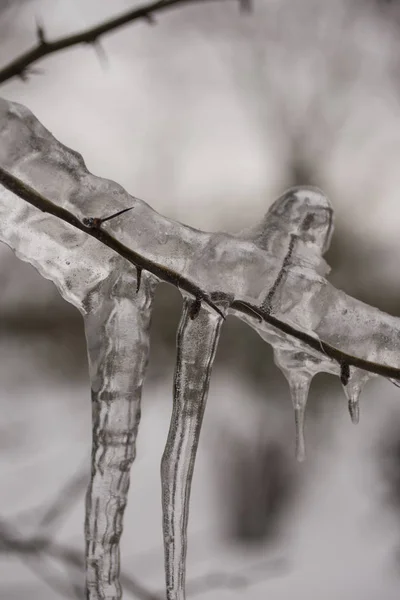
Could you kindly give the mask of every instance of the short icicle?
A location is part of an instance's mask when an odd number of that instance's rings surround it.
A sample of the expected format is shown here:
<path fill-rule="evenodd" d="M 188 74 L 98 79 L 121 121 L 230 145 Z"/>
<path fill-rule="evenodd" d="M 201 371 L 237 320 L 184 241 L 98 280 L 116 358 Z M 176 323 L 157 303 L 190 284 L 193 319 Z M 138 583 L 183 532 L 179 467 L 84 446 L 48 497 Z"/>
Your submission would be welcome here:
<path fill-rule="evenodd" d="M 87 340 L 92 393 L 93 440 L 92 445 L 92 473 L 86 500 L 85 534 L 86 538 L 86 599 L 91 600 L 121 600 L 122 592 L 119 578 L 120 568 L 120 541 L 124 511 L 126 507 L 131 465 L 135 457 L 137 433 L 140 419 L 140 406 L 142 386 L 148 360 L 150 318 L 155 285 L 155 280 L 144 276 L 140 291 L 136 294 L 136 279 L 134 269 L 129 271 L 116 270 L 93 292 L 93 296 L 97 295 L 96 308 L 85 317 L 85 328 Z"/>
<path fill-rule="evenodd" d="M 342 383 L 345 394 L 348 401 L 348 408 L 352 423 L 358 425 L 360 416 L 359 399 L 361 392 L 367 382 L 371 378 L 371 374 L 358 368 L 350 367 L 350 375 L 347 384 Z"/>
<path fill-rule="evenodd" d="M 300 371 L 295 373 L 289 372 L 287 375 L 292 401 L 294 407 L 295 415 L 296 439 L 296 459 L 300 462 L 304 461 L 306 457 L 305 447 L 304 432 L 305 414 L 306 406 L 311 379 L 309 375 Z"/>
<path fill-rule="evenodd" d="M 177 337 L 177 362 L 174 383 L 174 404 L 169 433 L 161 464 L 163 523 L 167 600 L 185 600 L 185 585 L 187 538 L 187 529 L 191 483 L 203 416 L 208 392 L 210 377 L 223 319 L 217 314 L 212 314 L 202 307 L 194 320 L 192 316 L 192 302 L 186 299 Z"/>
<path fill-rule="evenodd" d="M 314 373 L 304 368 L 295 368 L 296 362 L 293 358 L 296 354 L 295 352 L 279 351 L 275 349 L 274 356 L 276 364 L 281 370 L 288 382 L 295 415 L 296 447 L 296 458 L 300 463 L 306 459 L 304 432 L 306 406 L 311 382 Z"/>

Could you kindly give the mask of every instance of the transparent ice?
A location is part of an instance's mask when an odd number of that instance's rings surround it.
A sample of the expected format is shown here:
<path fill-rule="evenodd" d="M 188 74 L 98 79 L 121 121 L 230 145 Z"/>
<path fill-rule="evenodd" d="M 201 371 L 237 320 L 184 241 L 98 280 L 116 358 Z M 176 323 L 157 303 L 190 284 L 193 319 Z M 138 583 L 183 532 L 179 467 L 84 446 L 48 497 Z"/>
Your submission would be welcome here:
<path fill-rule="evenodd" d="M 119 546 L 139 423 L 141 394 L 149 353 L 149 332 L 153 300 L 158 283 L 165 281 L 179 288 L 185 300 L 177 338 L 177 353 L 171 425 L 161 464 L 163 523 L 167 600 L 185 599 L 185 566 L 190 488 L 212 367 L 225 314 L 233 314 L 253 327 L 274 349 L 275 362 L 288 380 L 295 414 L 297 459 L 305 459 L 304 422 L 309 385 L 315 373 L 328 372 L 341 377 L 353 422 L 359 419 L 358 397 L 367 379 L 379 373 L 396 381 L 400 379 L 400 321 L 335 289 L 325 277 L 330 270 L 323 257 L 333 234 L 333 212 L 328 198 L 317 188 L 298 187 L 287 191 L 271 206 L 261 223 L 236 235 L 202 232 L 165 218 L 112 182 L 89 174 L 81 156 L 59 143 L 25 107 L 0 99 L 0 239 L 11 247 L 22 260 L 30 262 L 43 276 L 53 281 L 64 298 L 77 307 L 83 315 L 88 349 L 93 415 L 93 432 L 91 477 L 87 494 L 85 523 L 87 596 L 90 600 L 117 600 L 121 598 Z M 129 208 L 133 209 L 101 224 L 100 219 Z"/>

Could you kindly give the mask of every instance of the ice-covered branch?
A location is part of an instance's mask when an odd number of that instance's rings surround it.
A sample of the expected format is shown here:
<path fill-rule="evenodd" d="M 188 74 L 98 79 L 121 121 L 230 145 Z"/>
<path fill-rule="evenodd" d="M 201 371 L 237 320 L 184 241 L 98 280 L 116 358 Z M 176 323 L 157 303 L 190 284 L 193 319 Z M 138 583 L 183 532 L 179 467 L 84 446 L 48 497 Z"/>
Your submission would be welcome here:
<path fill-rule="evenodd" d="M 353 422 L 359 421 L 358 395 L 368 378 L 377 374 L 400 381 L 400 321 L 335 289 L 326 279 L 329 268 L 322 257 L 329 245 L 333 230 L 333 212 L 329 201 L 319 189 L 302 187 L 291 189 L 275 201 L 260 224 L 236 235 L 202 232 L 165 218 L 116 184 L 89 173 L 81 156 L 59 143 L 25 107 L 0 100 L 0 239 L 57 285 L 60 293 L 84 315 L 89 357 L 93 407 L 92 474 L 87 503 L 86 525 L 87 593 L 90 600 L 118 600 L 122 597 L 119 579 L 119 542 L 140 413 L 140 395 L 147 361 L 152 300 L 157 283 L 163 281 L 178 287 L 186 299 L 178 337 L 178 352 L 171 427 L 162 463 L 167 592 L 169 600 L 185 599 L 186 533 L 191 480 L 212 363 L 224 317 L 231 313 L 249 323 L 274 349 L 276 363 L 288 379 L 295 411 L 298 459 L 304 459 L 303 427 L 308 388 L 314 374 L 323 371 L 339 375 L 346 393 Z"/>
<path fill-rule="evenodd" d="M 78 218 L 68 210 L 56 204 L 7 170 L 0 167 L 0 184 L 5 188 L 41 211 L 57 217 L 98 240 L 135 266 L 139 274 L 144 270 L 150 272 L 160 280 L 173 285 L 193 296 L 198 303 L 204 302 L 222 316 L 222 309 L 216 304 L 227 304 L 229 311 L 248 322 L 257 329 L 257 320 L 261 326 L 270 325 L 281 332 L 296 339 L 318 353 L 322 352 L 326 358 L 334 359 L 339 365 L 345 364 L 354 366 L 374 374 L 393 379 L 400 379 L 400 368 L 355 355 L 320 338 L 311 331 L 303 330 L 289 321 L 282 320 L 270 311 L 265 304 L 260 306 L 221 291 L 213 292 L 209 295 L 191 279 L 174 270 L 166 263 L 162 264 L 151 256 L 156 253 L 142 254 L 127 246 L 103 229 L 84 224 L 94 218 L 88 217 Z M 354 299 L 355 309 L 368 306 Z M 308 188 L 296 191 L 290 190 L 289 193 L 306 194 Z M 82 160 L 78 154 L 70 151 L 72 155 Z M 373 313 L 385 314 L 372 308 Z M 284 266 L 280 273 L 285 272 L 289 270 Z M 258 250 L 254 246 L 255 259 Z M 293 275 L 295 269 L 290 269 L 290 274 Z M 115 190 L 120 188 L 114 183 Z M 182 234 L 185 226 L 181 225 Z M 232 236 L 225 235 L 227 240 Z M 329 290 L 333 294 L 334 287 Z M 275 261 L 276 256 L 270 257 Z M 338 292 L 341 297 L 344 293 Z M 143 203 L 137 199 L 131 199 Z"/>
<path fill-rule="evenodd" d="M 97 45 L 103 36 L 135 21 L 146 20 L 149 24 L 154 24 L 156 14 L 162 11 L 193 4 L 200 4 L 206 1 L 211 2 L 217 0 L 157 0 L 125 12 L 125 13 L 104 21 L 95 26 L 69 36 L 63 37 L 53 41 L 48 41 L 43 25 L 38 23 L 36 28 L 37 42 L 33 47 L 0 69 L 0 84 L 15 77 L 19 77 L 25 81 L 32 72 L 31 66 L 48 55 L 64 50 L 77 45 L 85 44 Z M 246 6 L 249 1 L 238 0 L 241 7 Z"/>

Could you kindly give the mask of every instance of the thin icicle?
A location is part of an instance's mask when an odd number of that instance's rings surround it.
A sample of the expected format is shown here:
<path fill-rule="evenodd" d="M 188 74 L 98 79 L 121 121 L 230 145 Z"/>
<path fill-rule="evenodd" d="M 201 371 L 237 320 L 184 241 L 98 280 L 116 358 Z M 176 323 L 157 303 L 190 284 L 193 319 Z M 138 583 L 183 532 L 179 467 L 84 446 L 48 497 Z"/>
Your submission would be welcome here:
<path fill-rule="evenodd" d="M 211 372 L 221 329 L 222 318 L 201 308 L 197 317 L 192 319 L 192 302 L 186 299 L 177 337 L 177 362 L 174 383 L 174 403 L 169 433 L 161 464 L 163 523 L 167 600 L 185 600 L 185 582 L 188 514 L 191 483 L 203 416 L 207 397 Z"/>
<path fill-rule="evenodd" d="M 342 379 L 342 383 L 345 394 L 348 401 L 348 408 L 352 423 L 358 425 L 360 416 L 359 403 L 359 397 L 363 388 L 372 375 L 363 370 L 352 367 L 349 370 L 349 377 L 346 384 Z"/>
<path fill-rule="evenodd" d="M 297 350 L 292 351 L 288 350 L 280 351 L 275 348 L 274 355 L 274 359 L 276 364 L 281 370 L 288 382 L 295 416 L 296 448 L 296 459 L 300 462 L 304 461 L 306 457 L 304 432 L 306 407 L 310 385 L 313 377 L 320 369 L 318 360 L 311 356 Z"/>
<path fill-rule="evenodd" d="M 293 405 L 295 414 L 296 440 L 296 459 L 300 462 L 304 461 L 306 457 L 305 449 L 304 430 L 306 405 L 307 401 L 311 378 L 308 374 L 302 371 L 295 372 L 287 372 L 286 376 L 288 380 Z"/>
<path fill-rule="evenodd" d="M 123 596 L 119 579 L 120 565 L 120 541 L 124 511 L 127 503 L 131 465 L 135 457 L 137 435 L 140 418 L 140 406 L 142 386 L 148 361 L 149 343 L 149 330 L 155 281 L 147 276 L 143 278 L 140 292 L 136 294 L 136 280 L 133 268 L 130 274 L 116 271 L 101 285 L 103 301 L 96 311 L 89 313 L 85 318 L 85 327 L 88 349 L 92 394 L 93 439 L 92 452 L 92 473 L 86 500 L 85 534 L 86 540 L 87 600 L 118 600 Z"/>

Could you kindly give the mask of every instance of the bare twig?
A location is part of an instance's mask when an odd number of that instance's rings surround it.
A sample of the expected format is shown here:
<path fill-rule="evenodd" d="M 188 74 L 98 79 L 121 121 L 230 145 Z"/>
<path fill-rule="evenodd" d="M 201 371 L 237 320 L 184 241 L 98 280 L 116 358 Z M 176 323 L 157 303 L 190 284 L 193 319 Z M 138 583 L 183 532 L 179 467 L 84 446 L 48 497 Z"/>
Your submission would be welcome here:
<path fill-rule="evenodd" d="M 10 62 L 0 70 L 0 84 L 15 77 L 19 77 L 24 81 L 34 72 L 30 67 L 44 57 L 80 44 L 90 44 L 98 47 L 99 38 L 126 25 L 143 19 L 152 24 L 154 23 L 154 14 L 162 11 L 192 4 L 200 4 L 206 1 L 211 2 L 217 0 L 158 0 L 126 12 L 118 16 L 75 34 L 52 41 L 48 41 L 43 24 L 38 21 L 36 28 L 37 42 L 35 46 Z M 239 0 L 239 4 L 242 8 L 248 5 L 248 0 Z"/>

